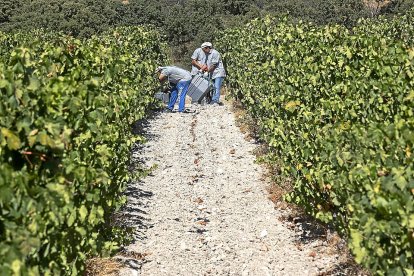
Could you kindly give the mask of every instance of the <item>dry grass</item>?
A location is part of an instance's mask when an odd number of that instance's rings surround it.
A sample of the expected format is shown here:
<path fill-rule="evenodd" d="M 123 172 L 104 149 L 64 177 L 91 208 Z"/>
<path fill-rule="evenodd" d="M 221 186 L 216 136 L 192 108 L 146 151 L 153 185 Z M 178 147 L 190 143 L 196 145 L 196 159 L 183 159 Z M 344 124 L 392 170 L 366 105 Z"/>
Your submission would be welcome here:
<path fill-rule="evenodd" d="M 271 183 L 267 188 L 268 194 L 269 192 L 268 198 L 274 203 L 276 207 L 283 210 L 288 208 L 289 206 L 291 210 L 292 209 L 296 209 L 296 206 L 294 206 L 291 204 L 290 204 L 283 200 L 283 196 L 286 194 L 286 190 L 283 188 L 279 186 L 274 183 Z"/>
<path fill-rule="evenodd" d="M 375 16 L 378 15 L 378 14 L 382 8 L 388 5 L 391 1 L 389 0 L 363 0 L 363 2 L 366 8 L 371 14 L 371 16 Z"/>
<path fill-rule="evenodd" d="M 380 8 L 385 6 L 389 4 L 392 1 L 388 0 L 363 0 L 363 4 L 364 2 L 365 6 L 370 7 L 380 7 Z"/>
<path fill-rule="evenodd" d="M 242 107 L 241 103 L 236 101 L 230 101 L 231 106 L 236 118 L 236 124 L 239 128 L 242 133 L 245 134 L 245 140 L 249 140 L 253 138 L 257 138 L 259 130 L 257 124 L 254 120 Z"/>
<path fill-rule="evenodd" d="M 152 253 L 142 253 L 131 251 L 121 251 L 115 257 L 109 258 L 93 258 L 87 261 L 86 266 L 86 271 L 85 276 L 116 276 L 120 275 L 121 270 L 128 267 L 128 265 L 124 264 L 122 260 L 131 260 L 140 261 L 144 262 L 146 257 Z"/>
<path fill-rule="evenodd" d="M 119 271 L 123 266 L 122 264 L 111 258 L 94 258 L 89 260 L 88 260 L 86 264 L 86 276 L 104 276 L 102 275 L 111 276 L 115 276 L 119 275 Z"/>

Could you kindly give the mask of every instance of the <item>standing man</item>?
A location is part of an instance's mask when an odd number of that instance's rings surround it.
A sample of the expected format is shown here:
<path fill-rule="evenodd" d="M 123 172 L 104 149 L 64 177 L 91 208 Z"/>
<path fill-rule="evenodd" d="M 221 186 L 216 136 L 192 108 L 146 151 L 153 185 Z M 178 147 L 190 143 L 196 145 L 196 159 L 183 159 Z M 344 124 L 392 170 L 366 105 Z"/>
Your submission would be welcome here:
<path fill-rule="evenodd" d="M 180 98 L 178 112 L 185 112 L 185 99 L 190 82 L 191 82 L 192 76 L 190 72 L 181 68 L 174 66 L 167 66 L 163 67 L 159 67 L 155 70 L 158 75 L 158 78 L 161 83 L 167 81 L 173 85 L 171 92 L 169 103 L 165 111 L 166 112 L 172 112 L 174 108 L 175 103 L 178 97 Z"/>
<path fill-rule="evenodd" d="M 194 75 L 199 71 L 207 72 L 213 81 L 215 89 L 215 93 L 213 96 L 211 104 L 220 104 L 220 92 L 223 81 L 226 76 L 226 74 L 220 53 L 217 50 L 213 49 L 211 42 L 204 42 L 200 47 L 195 50 L 192 56 L 192 69 L 191 74 Z"/>

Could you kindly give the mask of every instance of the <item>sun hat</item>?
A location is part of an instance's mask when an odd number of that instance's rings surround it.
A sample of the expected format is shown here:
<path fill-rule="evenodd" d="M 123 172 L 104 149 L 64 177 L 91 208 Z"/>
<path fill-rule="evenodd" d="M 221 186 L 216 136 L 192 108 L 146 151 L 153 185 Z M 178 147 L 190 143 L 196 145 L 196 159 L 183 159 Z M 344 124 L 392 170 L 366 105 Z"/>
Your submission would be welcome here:
<path fill-rule="evenodd" d="M 205 42 L 201 44 L 201 48 L 206 48 L 207 47 L 212 48 L 212 43 L 208 42 Z"/>

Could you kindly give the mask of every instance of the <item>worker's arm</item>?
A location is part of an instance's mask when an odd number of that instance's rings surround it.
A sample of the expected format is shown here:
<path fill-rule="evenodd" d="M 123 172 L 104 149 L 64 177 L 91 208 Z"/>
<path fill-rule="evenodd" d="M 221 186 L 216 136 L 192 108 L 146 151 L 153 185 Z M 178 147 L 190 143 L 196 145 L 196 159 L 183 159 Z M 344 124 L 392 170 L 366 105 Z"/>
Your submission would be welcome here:
<path fill-rule="evenodd" d="M 197 60 L 193 59 L 192 60 L 192 65 L 196 67 L 200 70 L 205 71 L 207 70 L 207 65 L 204 65 L 198 62 Z"/>

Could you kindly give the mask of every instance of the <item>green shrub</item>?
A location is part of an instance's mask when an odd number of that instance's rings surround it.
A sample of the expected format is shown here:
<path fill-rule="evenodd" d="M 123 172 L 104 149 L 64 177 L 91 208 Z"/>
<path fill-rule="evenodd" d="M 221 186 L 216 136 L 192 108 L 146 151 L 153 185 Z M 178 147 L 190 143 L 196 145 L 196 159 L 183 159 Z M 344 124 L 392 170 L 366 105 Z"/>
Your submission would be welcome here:
<path fill-rule="evenodd" d="M 414 51 L 412 40 L 414 33 L 413 18 L 413 11 L 405 17 L 393 20 L 365 21 L 351 31 L 336 25 L 320 27 L 309 24 L 290 25 L 287 21 L 269 18 L 253 21 L 243 28 L 230 30 L 224 33 L 219 47 L 224 56 L 233 97 L 240 99 L 257 121 L 261 129 L 261 138 L 270 145 L 269 163 L 277 159 L 282 165 L 282 172 L 295 180 L 294 191 L 286 196 L 287 200 L 303 206 L 308 213 L 325 222 L 332 223 L 338 230 L 349 238 L 349 243 L 356 260 L 380 275 L 413 275 L 414 270 L 414 173 L 413 151 L 414 141 Z"/>
<path fill-rule="evenodd" d="M 125 233 L 110 224 L 111 216 L 125 201 L 122 195 L 131 174 L 128 170 L 131 144 L 140 137 L 134 137 L 131 132 L 131 124 L 143 117 L 153 98 L 151 93 L 157 84 L 152 73 L 157 64 L 165 59 L 163 46 L 157 33 L 145 28 L 138 27 L 116 29 L 101 36 L 82 41 L 61 35 L 36 33 L 11 35 L 4 40 L 12 46 L 3 52 L 0 72 L 0 199 L 0 275 L 39 274 L 43 275 L 78 274 L 83 270 L 86 258 L 96 255 L 107 254 L 117 249 L 119 243 L 124 241 Z"/>

